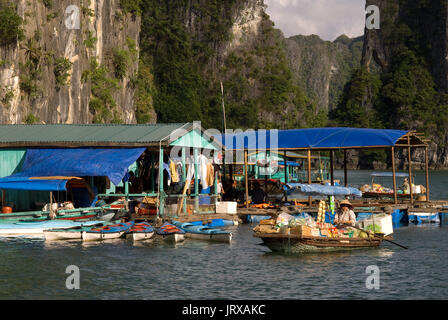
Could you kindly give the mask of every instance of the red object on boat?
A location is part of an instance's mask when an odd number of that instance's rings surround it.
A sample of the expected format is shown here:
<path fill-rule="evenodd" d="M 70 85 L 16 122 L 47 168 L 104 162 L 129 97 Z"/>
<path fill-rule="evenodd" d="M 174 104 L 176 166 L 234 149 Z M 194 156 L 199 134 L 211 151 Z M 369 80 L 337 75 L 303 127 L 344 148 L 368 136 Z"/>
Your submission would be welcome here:
<path fill-rule="evenodd" d="M 157 208 L 153 208 L 149 209 L 145 208 L 139 208 L 138 210 L 138 214 L 141 215 L 156 215 L 157 213 Z"/>
<path fill-rule="evenodd" d="M 121 209 L 126 208 L 126 205 L 124 204 L 111 204 L 111 209 Z"/>
<path fill-rule="evenodd" d="M 11 213 L 13 212 L 12 207 L 7 206 L 3 206 L 2 209 L 2 213 L 6 214 Z"/>

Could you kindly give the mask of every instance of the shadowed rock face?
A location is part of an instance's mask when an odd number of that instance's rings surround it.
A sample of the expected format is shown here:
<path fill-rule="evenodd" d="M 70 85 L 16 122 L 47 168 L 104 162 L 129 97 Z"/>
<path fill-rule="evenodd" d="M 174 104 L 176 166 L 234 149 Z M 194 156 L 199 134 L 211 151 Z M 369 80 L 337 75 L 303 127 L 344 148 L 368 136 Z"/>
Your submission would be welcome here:
<path fill-rule="evenodd" d="M 380 30 L 365 30 L 365 39 L 362 60 L 363 65 L 370 66 L 373 59 L 386 73 L 389 70 L 393 51 L 400 42 L 400 34 L 396 32 L 401 26 L 406 25 L 414 36 L 415 44 L 425 56 L 429 68 L 440 91 L 448 93 L 448 5 L 446 0 L 439 0 L 427 1 L 424 3 L 410 0 L 406 1 L 386 0 L 367 0 L 366 5 L 375 5 L 379 7 L 380 11 Z"/>
<path fill-rule="evenodd" d="M 92 0 L 88 1 L 72 0 L 51 1 L 31 0 L 13 1 L 17 6 L 17 13 L 23 20 L 25 39 L 7 47 L 0 47 L 0 59 L 4 61 L 0 67 L 0 103 L 2 107 L 0 113 L 0 123 L 40 122 L 49 123 L 92 123 L 93 115 L 89 107 L 92 95 L 92 85 L 90 81 L 82 79 L 86 72 L 91 71 L 91 61 L 95 59 L 109 70 L 107 78 L 114 79 L 114 68 L 111 57 L 115 49 L 127 48 L 130 39 L 137 47 L 137 56 L 129 62 L 125 76 L 121 79 L 116 79 L 118 87 L 110 93 L 116 105 L 116 118 L 125 123 L 136 123 L 133 105 L 134 90 L 130 84 L 130 79 L 138 69 L 138 43 L 140 27 L 140 18 L 122 12 L 119 5 L 120 0 Z M 65 10 L 70 5 L 77 5 L 80 10 L 80 29 L 68 29 L 65 23 L 66 17 Z M 110 122 L 108 118 L 103 122 Z"/>

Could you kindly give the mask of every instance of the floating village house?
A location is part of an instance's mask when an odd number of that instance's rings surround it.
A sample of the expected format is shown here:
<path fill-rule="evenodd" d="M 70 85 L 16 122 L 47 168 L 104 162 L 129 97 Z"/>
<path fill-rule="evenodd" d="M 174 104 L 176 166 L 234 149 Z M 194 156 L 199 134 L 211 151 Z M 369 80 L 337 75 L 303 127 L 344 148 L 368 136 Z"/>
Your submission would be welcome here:
<path fill-rule="evenodd" d="M 244 166 L 246 199 L 248 199 L 249 184 L 248 179 L 248 167 L 250 163 L 255 161 L 250 158 L 250 153 L 257 152 L 262 149 L 267 153 L 284 154 L 284 159 L 288 159 L 288 152 L 307 152 L 307 178 L 305 182 L 312 184 L 311 158 L 311 152 L 325 151 L 329 153 L 330 159 L 330 184 L 334 186 L 334 151 L 339 150 L 343 151 L 344 186 L 348 186 L 347 163 L 347 150 L 382 149 L 391 152 L 392 166 L 392 171 L 390 175 L 393 179 L 393 185 L 392 204 L 398 204 L 398 190 L 396 180 L 397 175 L 396 171 L 395 156 L 396 150 L 400 148 L 407 150 L 408 175 L 412 184 L 412 166 L 411 151 L 415 148 L 424 148 L 425 160 L 426 188 L 425 202 L 429 202 L 428 146 L 423 134 L 412 131 L 385 129 L 351 128 L 310 128 L 306 129 L 278 130 L 265 130 L 241 132 L 215 136 L 217 140 L 224 144 L 226 151 L 244 153 L 243 160 Z M 415 202 L 412 188 L 410 188 L 410 194 L 406 195 L 411 205 Z M 288 173 L 285 169 L 284 181 L 288 184 Z M 309 203 L 311 207 L 311 197 Z M 244 211 L 240 209 L 239 213 Z"/>
<path fill-rule="evenodd" d="M 216 200 L 216 194 L 201 193 L 199 187 L 198 174 L 193 174 L 191 191 L 186 189 L 173 191 L 173 186 L 165 186 L 168 168 L 173 148 L 177 148 L 177 162 L 181 167 L 179 180 L 185 182 L 187 178 L 186 166 L 193 162 L 194 172 L 198 172 L 198 159 L 204 150 L 213 155 L 222 149 L 221 144 L 205 134 L 199 123 L 179 124 L 111 125 L 68 125 L 64 124 L 46 125 L 0 125 L 0 185 L 2 206 L 9 205 L 16 211 L 42 210 L 41 205 L 52 201 L 54 196 L 58 202 L 63 202 L 69 193 L 73 196 L 81 181 L 88 184 L 89 192 L 96 196 L 93 202 L 84 196 L 77 206 L 94 208 L 98 198 L 123 197 L 130 199 L 146 197 L 154 206 L 154 213 L 163 217 L 200 209 L 200 197 L 208 197 Z M 129 179 L 131 170 L 141 183 L 137 191 L 129 185 Z M 169 203 L 181 203 L 182 212 L 166 212 Z M 210 204 L 204 212 L 212 213 L 214 207 Z"/>

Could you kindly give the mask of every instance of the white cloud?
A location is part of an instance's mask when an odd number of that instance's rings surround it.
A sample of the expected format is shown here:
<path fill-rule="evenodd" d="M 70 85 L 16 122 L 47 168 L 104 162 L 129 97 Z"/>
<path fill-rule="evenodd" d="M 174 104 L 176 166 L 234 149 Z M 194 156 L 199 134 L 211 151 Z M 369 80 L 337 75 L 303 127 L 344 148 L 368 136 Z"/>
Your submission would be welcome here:
<path fill-rule="evenodd" d="M 351 37 L 361 36 L 364 32 L 365 20 L 365 0 L 265 0 L 267 6 L 267 12 L 270 16 L 276 27 L 283 31 L 286 37 L 297 35 L 299 34 L 304 35 L 316 34 L 325 40 L 334 40 L 343 33 Z"/>

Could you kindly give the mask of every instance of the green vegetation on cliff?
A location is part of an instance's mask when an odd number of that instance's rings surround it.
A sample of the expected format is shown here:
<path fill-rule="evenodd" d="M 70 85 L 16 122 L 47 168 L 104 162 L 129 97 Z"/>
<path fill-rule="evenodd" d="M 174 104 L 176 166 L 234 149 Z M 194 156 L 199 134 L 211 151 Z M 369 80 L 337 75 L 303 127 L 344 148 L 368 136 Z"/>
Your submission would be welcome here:
<path fill-rule="evenodd" d="M 222 128 L 222 115 L 220 82 L 223 82 L 227 122 L 228 128 L 289 127 L 300 127 L 308 125 L 308 121 L 316 122 L 316 114 L 318 119 L 325 118 L 309 101 L 300 87 L 295 84 L 288 63 L 283 35 L 273 25 L 264 11 L 256 33 L 250 35 L 250 39 L 229 49 L 228 45 L 233 41 L 232 27 L 235 22 L 235 18 L 250 1 L 188 0 L 142 0 L 141 55 L 143 66 L 142 72 L 152 71 L 154 76 L 154 85 L 152 89 L 154 107 L 159 122 L 177 122 L 201 120 L 205 127 Z M 145 107 L 140 107 L 136 117 L 139 122 L 145 121 Z M 139 87 L 141 93 L 146 90 Z"/>
<path fill-rule="evenodd" d="M 4 0 L 0 0 L 0 46 L 8 46 L 16 43 L 17 40 L 23 40 L 24 34 L 22 27 L 22 19 L 17 13 L 16 5 L 8 1 Z"/>

